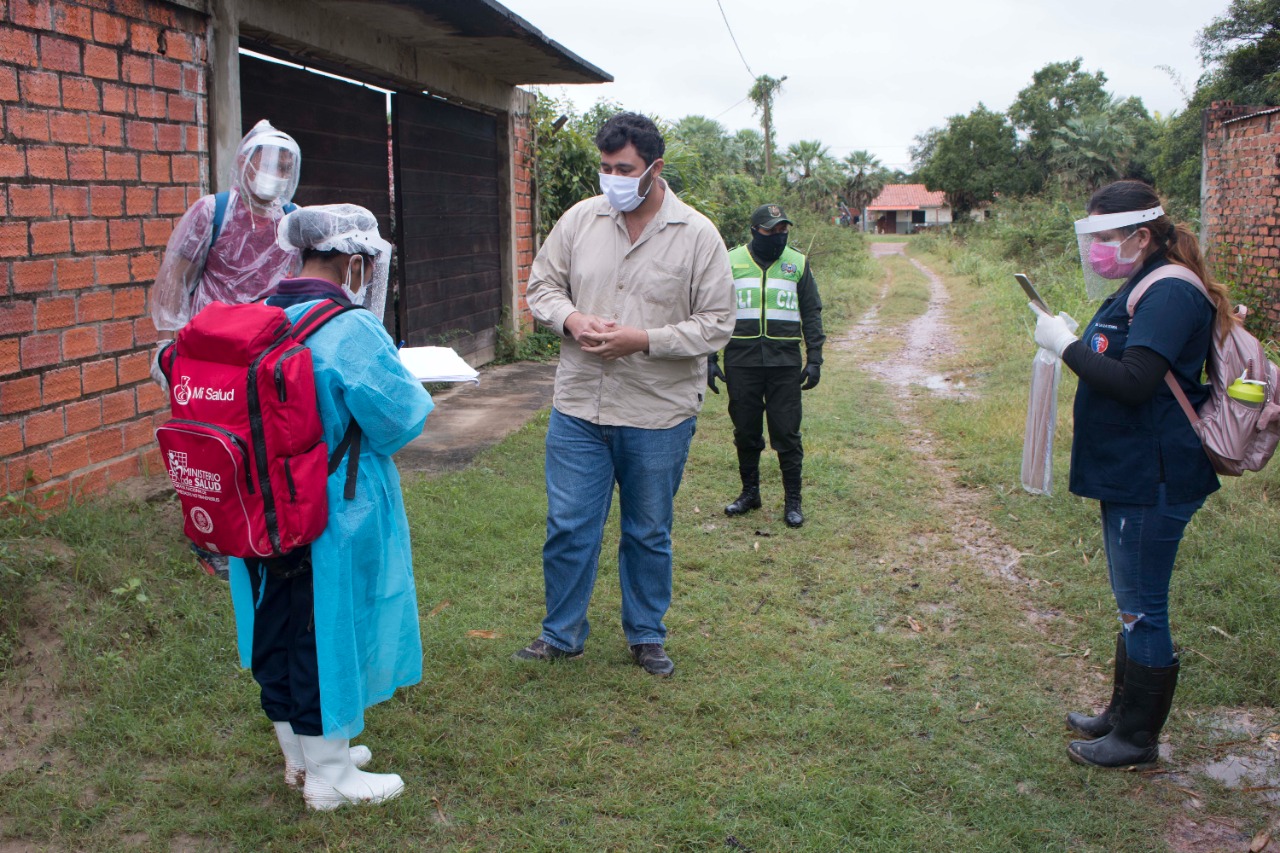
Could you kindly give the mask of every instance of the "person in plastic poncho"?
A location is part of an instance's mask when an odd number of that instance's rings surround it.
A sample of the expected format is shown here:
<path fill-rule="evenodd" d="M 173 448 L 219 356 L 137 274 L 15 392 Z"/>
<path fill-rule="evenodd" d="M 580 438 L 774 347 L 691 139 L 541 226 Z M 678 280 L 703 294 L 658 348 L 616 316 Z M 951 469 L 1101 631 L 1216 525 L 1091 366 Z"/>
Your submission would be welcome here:
<path fill-rule="evenodd" d="M 402 792 L 404 785 L 399 775 L 366 773 L 358 769 L 372 757 L 367 749 L 348 744 L 363 729 L 365 708 L 390 698 L 396 688 L 419 682 L 422 672 L 422 649 L 408 525 L 393 453 L 420 433 L 434 402 L 400 361 L 396 347 L 380 322 L 392 247 L 379 237 L 375 217 L 362 207 L 344 204 L 301 208 L 285 216 L 279 224 L 279 246 L 302 252 L 301 276 L 282 280 L 267 304 L 280 305 L 294 322 L 320 298 L 347 299 L 372 310 L 353 310 L 336 316 L 309 338 L 325 440 L 332 452 L 354 418 L 362 431 L 354 499 L 343 499 L 350 453 L 328 478 L 329 521 L 323 534 L 309 546 L 272 561 L 231 559 L 230 576 L 242 664 L 250 666 L 261 688 L 261 705 L 274 725 L 286 762 L 286 782 L 295 787 L 301 782 L 307 806 L 325 811 L 350 802 L 381 802 Z"/>
<path fill-rule="evenodd" d="M 1079 378 L 1075 401 L 1069 490 L 1077 496 L 1099 500 L 1108 573 L 1122 628 L 1117 637 L 1112 697 L 1099 715 L 1069 713 L 1066 725 L 1086 738 L 1069 744 L 1069 757 L 1077 763 L 1102 767 L 1143 767 L 1158 760 L 1158 738 L 1170 711 L 1181 667 L 1171 639 L 1168 607 L 1172 570 L 1186 526 L 1220 481 L 1188 419 L 1165 382 L 1168 376 L 1197 408 L 1209 394 L 1201 378 L 1215 334 L 1225 334 L 1233 320 L 1227 289 L 1209 275 L 1195 235 L 1166 215 L 1155 191 L 1145 183 L 1126 179 L 1102 187 L 1089 200 L 1087 217 L 1076 222 L 1087 293 L 1100 296 L 1110 291 L 1078 340 L 1064 314 L 1052 317 L 1037 309 L 1036 344 L 1058 355 Z M 1128 298 L 1140 281 L 1154 274 L 1154 282 L 1129 315 Z M 1196 274 L 1207 290 L 1162 271 L 1179 266 Z"/>
<path fill-rule="evenodd" d="M 225 193 L 203 196 L 194 203 L 172 232 L 151 294 L 153 322 L 162 339 L 168 339 L 206 305 L 216 301 L 231 304 L 253 302 L 269 294 L 282 277 L 296 273 L 301 262 L 299 251 L 277 244 L 275 227 L 284 214 L 295 206 L 290 201 L 297 187 L 301 160 L 298 145 L 290 136 L 275 129 L 267 120 L 260 120 L 242 140 L 235 161 L 235 188 Z M 226 577 L 226 558 L 192 545 L 197 560 L 210 574 Z M 168 384 L 154 358 L 150 374 L 167 392 Z"/>
<path fill-rule="evenodd" d="M 183 327 L 198 312 L 213 301 L 236 304 L 255 301 L 270 293 L 279 279 L 297 272 L 301 260 L 297 251 L 277 244 L 276 225 L 291 206 L 291 199 L 298 185 L 301 159 L 297 142 L 262 119 L 242 140 L 235 159 L 234 188 L 228 191 L 217 239 L 212 240 L 219 197 L 207 194 L 196 201 L 171 233 L 152 293 L 152 316 L 156 330 L 173 332 Z"/>

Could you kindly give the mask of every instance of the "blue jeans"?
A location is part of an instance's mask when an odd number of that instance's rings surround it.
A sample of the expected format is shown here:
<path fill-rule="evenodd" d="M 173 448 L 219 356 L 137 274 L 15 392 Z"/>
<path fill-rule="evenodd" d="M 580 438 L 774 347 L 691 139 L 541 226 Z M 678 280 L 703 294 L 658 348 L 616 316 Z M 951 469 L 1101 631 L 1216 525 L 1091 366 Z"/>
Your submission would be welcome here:
<path fill-rule="evenodd" d="M 670 604 L 672 592 L 672 560 L 671 537 L 674 498 L 678 490 L 697 421 L 694 416 L 667 430 L 599 425 L 561 413 L 553 408 L 546 439 L 547 536 L 543 551 L 546 611 L 541 639 L 560 650 L 577 653 L 583 649 L 589 632 L 587 610 L 595 581 L 605 522 L 609 514 L 615 481 L 620 494 L 621 534 L 618 551 L 622 624 L 628 644 L 663 643 L 667 630 L 662 620 Z"/>
<path fill-rule="evenodd" d="M 1167 504 L 1164 484 L 1161 484 L 1156 505 L 1140 505 L 1108 501 L 1101 501 L 1101 515 L 1110 582 L 1125 635 L 1126 652 L 1130 660 L 1148 667 L 1164 667 L 1172 665 L 1175 659 L 1169 626 L 1168 611 L 1169 588 L 1174 562 L 1183 533 L 1192 516 L 1204 504 L 1204 497 L 1188 503 Z"/>

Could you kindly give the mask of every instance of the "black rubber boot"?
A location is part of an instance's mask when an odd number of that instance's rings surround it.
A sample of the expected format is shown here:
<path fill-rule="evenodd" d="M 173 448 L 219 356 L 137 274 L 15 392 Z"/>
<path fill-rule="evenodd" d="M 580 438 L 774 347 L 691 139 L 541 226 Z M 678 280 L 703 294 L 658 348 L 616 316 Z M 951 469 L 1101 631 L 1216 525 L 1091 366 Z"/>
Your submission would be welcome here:
<path fill-rule="evenodd" d="M 1116 635 L 1115 664 L 1113 680 L 1113 692 L 1107 708 L 1096 716 L 1090 717 L 1083 714 L 1072 712 L 1067 715 L 1066 724 L 1073 731 L 1085 738 L 1094 739 L 1105 736 L 1113 729 L 1115 722 L 1115 715 L 1118 709 L 1123 691 L 1127 654 L 1123 630 Z"/>
<path fill-rule="evenodd" d="M 761 507 L 761 502 L 759 486 L 759 467 L 739 469 L 743 487 L 741 494 L 723 510 L 727 516 L 738 516 Z"/>
<path fill-rule="evenodd" d="M 788 527 L 795 528 L 801 527 L 804 522 L 804 516 L 801 509 L 801 475 L 799 471 L 783 473 L 784 499 L 784 520 Z"/>
<path fill-rule="evenodd" d="M 1179 663 L 1176 659 L 1172 666 L 1156 668 L 1146 667 L 1129 660 L 1126 665 L 1123 689 L 1112 732 L 1095 740 L 1071 742 L 1068 748 L 1070 758 L 1077 763 L 1107 768 L 1130 768 L 1141 769 L 1153 765 L 1158 759 L 1158 736 L 1168 717 L 1177 683 Z"/>

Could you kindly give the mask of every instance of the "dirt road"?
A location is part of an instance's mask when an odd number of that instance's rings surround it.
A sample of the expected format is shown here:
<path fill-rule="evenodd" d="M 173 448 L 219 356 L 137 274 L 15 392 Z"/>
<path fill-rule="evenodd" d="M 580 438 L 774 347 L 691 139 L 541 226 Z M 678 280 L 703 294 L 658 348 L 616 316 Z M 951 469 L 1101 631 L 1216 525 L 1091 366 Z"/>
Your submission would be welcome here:
<path fill-rule="evenodd" d="M 932 510 L 942 532 L 926 537 L 923 550 L 939 560 L 972 565 L 999 582 L 1009 607 L 1021 612 L 1029 627 L 1051 642 L 1063 625 L 1064 613 L 1037 607 L 1030 594 L 1042 581 L 1020 571 L 1021 553 L 1002 538 L 1000 531 L 982 516 L 986 509 L 982 493 L 965 485 L 940 450 L 943 446 L 923 421 L 915 402 L 923 393 L 963 397 L 974 394 L 951 369 L 962 350 L 948 314 L 950 296 L 942 277 L 916 259 L 908 259 L 929 281 L 930 294 L 926 311 L 902 325 L 886 327 L 880 320 L 881 305 L 893 289 L 892 269 L 888 269 L 878 298 L 850 331 L 829 341 L 833 348 L 852 352 L 861 367 L 882 380 L 893 395 L 897 415 L 907 433 L 907 444 L 937 481 Z M 1236 753 L 1206 760 L 1204 756 L 1176 755 L 1167 742 L 1160 745 L 1165 768 L 1150 783 L 1169 785 L 1171 796 L 1190 795 L 1182 804 L 1183 811 L 1168 824 L 1164 840 L 1171 851 L 1187 853 L 1265 848 L 1248 846 L 1258 841 L 1232 820 L 1204 813 L 1204 795 L 1195 793 L 1205 776 L 1235 788 L 1253 782 L 1264 797 L 1280 786 L 1280 756 L 1261 735 L 1270 727 L 1246 709 L 1223 708 L 1199 715 L 1203 722 L 1239 739 Z M 1111 662 L 1097 659 L 1090 665 L 1075 655 L 1061 662 L 1056 676 L 1074 685 L 1072 704 L 1084 710 L 1104 697 Z M 871 243 L 871 254 L 878 259 L 905 255 L 907 243 Z M 879 358 L 857 359 L 874 337 L 881 354 L 886 337 L 901 342 Z"/>

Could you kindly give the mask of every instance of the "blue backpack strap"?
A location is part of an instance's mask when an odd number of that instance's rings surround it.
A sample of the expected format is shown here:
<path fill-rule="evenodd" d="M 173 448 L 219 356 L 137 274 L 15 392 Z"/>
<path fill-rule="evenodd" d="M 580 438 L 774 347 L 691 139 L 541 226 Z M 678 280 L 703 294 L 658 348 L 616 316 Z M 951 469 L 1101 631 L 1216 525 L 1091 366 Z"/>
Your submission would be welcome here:
<path fill-rule="evenodd" d="M 210 246 L 216 243 L 223 225 L 227 208 L 229 203 L 230 191 L 224 191 L 214 194 L 215 205 Z"/>

